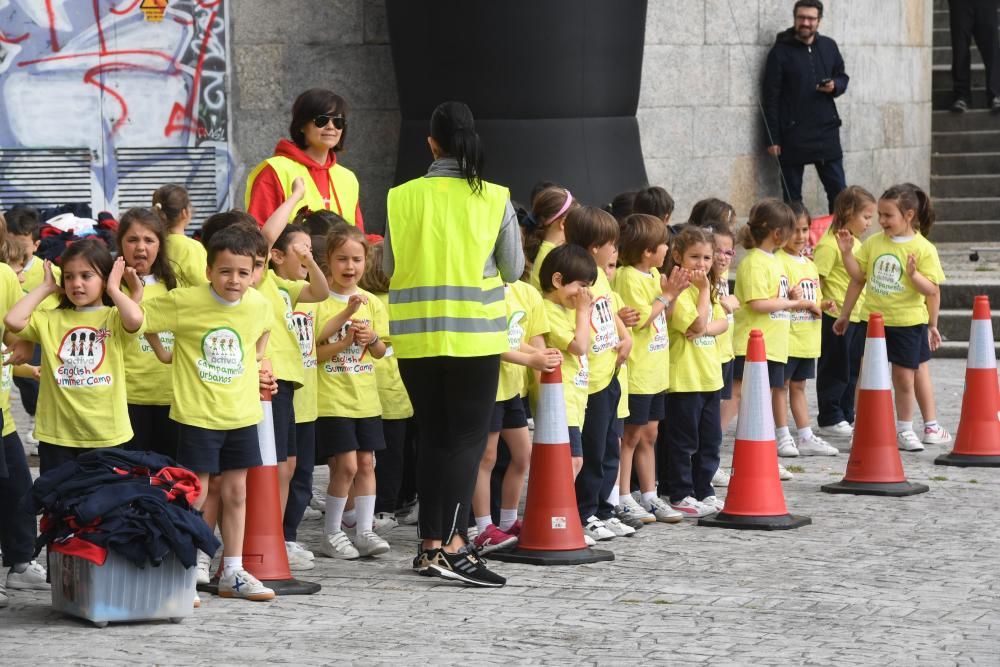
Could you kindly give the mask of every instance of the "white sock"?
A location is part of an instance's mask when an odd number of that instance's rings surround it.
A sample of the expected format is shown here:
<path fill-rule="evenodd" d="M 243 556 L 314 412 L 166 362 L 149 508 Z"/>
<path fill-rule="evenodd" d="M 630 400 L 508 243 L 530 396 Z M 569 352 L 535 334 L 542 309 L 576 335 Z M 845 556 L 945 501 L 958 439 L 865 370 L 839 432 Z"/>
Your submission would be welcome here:
<path fill-rule="evenodd" d="M 374 511 L 376 499 L 376 495 L 370 495 L 366 496 L 355 496 L 355 508 L 357 512 L 357 534 L 360 535 L 373 530 L 373 525 Z"/>
<path fill-rule="evenodd" d="M 799 428 L 797 431 L 800 442 L 805 442 L 810 441 L 813 437 L 813 431 L 811 427 L 807 426 L 808 427 Z"/>
<path fill-rule="evenodd" d="M 341 521 L 342 527 L 354 528 L 357 523 L 357 505 L 355 502 L 355 507 L 344 511 Z"/>
<path fill-rule="evenodd" d="M 655 491 L 650 491 L 648 492 L 643 492 L 641 498 L 641 502 L 644 507 L 648 508 L 651 504 L 653 500 L 657 498 L 657 495 Z"/>
<path fill-rule="evenodd" d="M 938 427 L 938 423 L 937 420 L 931 420 L 929 421 L 925 421 L 924 424 L 924 428 L 927 429 L 934 429 Z"/>
<path fill-rule="evenodd" d="M 513 526 L 517 519 L 517 509 L 505 509 L 501 508 L 500 515 L 500 523 L 498 527 L 501 531 L 508 531 Z"/>
<path fill-rule="evenodd" d="M 913 427 L 913 421 L 905 421 L 897 420 L 896 425 L 897 434 L 906 431 L 912 431 Z"/>
<path fill-rule="evenodd" d="M 613 506 L 617 506 L 619 501 L 619 495 L 620 487 L 616 483 L 613 488 L 608 498 L 608 502 Z"/>
<path fill-rule="evenodd" d="M 780 440 L 786 437 L 790 436 L 790 431 L 788 426 L 782 426 L 776 428 L 776 439 Z"/>
<path fill-rule="evenodd" d="M 243 569 L 242 562 L 242 556 L 235 556 L 231 557 L 223 557 L 223 576 L 229 576 L 236 571 Z"/>
<path fill-rule="evenodd" d="M 342 530 L 342 520 L 347 501 L 347 497 L 335 497 L 328 494 L 326 498 L 325 531 L 328 536 L 339 532 Z"/>
<path fill-rule="evenodd" d="M 492 523 L 492 515 L 486 515 L 484 516 L 479 516 L 475 517 L 476 527 L 479 533 L 482 534 Z"/>
<path fill-rule="evenodd" d="M 614 504 L 624 507 L 628 501 L 628 500 L 633 497 L 629 494 L 620 494 L 618 497 L 618 502 Z"/>

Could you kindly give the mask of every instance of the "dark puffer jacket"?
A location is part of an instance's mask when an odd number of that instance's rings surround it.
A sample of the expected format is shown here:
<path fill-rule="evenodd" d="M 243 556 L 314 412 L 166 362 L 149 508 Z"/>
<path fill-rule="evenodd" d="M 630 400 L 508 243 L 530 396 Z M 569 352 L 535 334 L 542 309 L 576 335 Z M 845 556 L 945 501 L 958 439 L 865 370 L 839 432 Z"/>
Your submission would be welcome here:
<path fill-rule="evenodd" d="M 768 126 L 765 130 L 765 145 L 777 144 L 782 147 L 781 162 L 788 164 L 800 164 L 839 159 L 842 155 L 839 133 L 841 122 L 834 99 L 846 91 L 849 80 L 842 57 L 834 39 L 817 34 L 812 45 L 807 45 L 796 39 L 793 27 L 778 34 L 775 43 L 769 52 L 764 73 L 763 98 L 764 115 Z M 815 89 L 826 78 L 833 79 L 835 87 L 833 95 Z M 768 138 L 766 133 L 768 127 L 772 135 Z"/>

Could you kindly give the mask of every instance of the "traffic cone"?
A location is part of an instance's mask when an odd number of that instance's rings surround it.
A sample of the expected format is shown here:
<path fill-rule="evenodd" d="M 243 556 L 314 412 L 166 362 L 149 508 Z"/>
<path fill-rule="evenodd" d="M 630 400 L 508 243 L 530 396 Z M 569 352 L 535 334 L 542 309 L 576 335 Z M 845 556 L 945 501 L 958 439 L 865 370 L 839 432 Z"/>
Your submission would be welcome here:
<path fill-rule="evenodd" d="M 510 551 L 493 552 L 489 557 L 500 561 L 540 565 L 571 565 L 615 560 L 612 552 L 587 548 L 577 507 L 561 374 L 561 368 L 557 367 L 552 372 L 542 373 L 537 407 L 527 495 L 523 523 L 517 547 Z"/>
<path fill-rule="evenodd" d="M 965 467 L 1000 467 L 1000 397 L 990 307 L 988 297 L 981 295 L 975 297 L 968 354 L 965 387 L 960 422 L 954 447 L 951 453 L 942 455 L 935 459 L 935 464 Z"/>
<path fill-rule="evenodd" d="M 750 332 L 745 363 L 731 478 L 723 511 L 713 516 L 698 519 L 698 526 L 740 529 L 773 530 L 788 530 L 811 524 L 811 518 L 788 514 L 778 473 L 777 451 L 765 346 L 762 331 L 754 329 Z"/>
<path fill-rule="evenodd" d="M 851 451 L 844 478 L 839 482 L 821 486 L 821 490 L 830 493 L 889 496 L 907 496 L 929 491 L 928 485 L 907 482 L 897 444 L 892 390 L 882 314 L 870 313 L 864 354 L 858 385 L 857 409 Z"/>

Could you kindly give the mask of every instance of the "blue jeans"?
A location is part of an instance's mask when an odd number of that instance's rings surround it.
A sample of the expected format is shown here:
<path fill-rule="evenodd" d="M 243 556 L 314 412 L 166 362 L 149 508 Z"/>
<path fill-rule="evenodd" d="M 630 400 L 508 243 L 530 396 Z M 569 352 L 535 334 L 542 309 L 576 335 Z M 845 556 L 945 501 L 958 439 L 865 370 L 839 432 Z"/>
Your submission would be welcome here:
<path fill-rule="evenodd" d="M 661 495 L 667 495 L 672 503 L 681 502 L 685 497 L 693 496 L 697 501 L 716 494 L 711 482 L 719 467 L 722 436 L 720 411 L 721 391 L 708 392 L 667 392 L 667 411 L 669 426 L 665 435 L 667 459 L 665 468 L 666 478 L 660 478 Z"/>
<path fill-rule="evenodd" d="M 305 511 L 312 497 L 312 483 L 315 464 L 315 421 L 295 424 L 296 432 L 295 436 L 297 451 L 296 465 L 290 483 L 283 523 L 284 540 L 289 541 L 296 541 L 297 529 L 301 522 Z"/>
<path fill-rule="evenodd" d="M 616 425 L 618 404 L 621 392 L 619 382 L 615 377 L 607 387 L 589 396 L 582 430 L 583 464 L 575 483 L 578 508 L 582 524 L 591 516 L 597 516 L 600 520 L 612 518 L 614 508 L 607 500 L 618 474 L 619 443 Z M 614 471 L 612 476 L 611 469 L 613 465 Z"/>

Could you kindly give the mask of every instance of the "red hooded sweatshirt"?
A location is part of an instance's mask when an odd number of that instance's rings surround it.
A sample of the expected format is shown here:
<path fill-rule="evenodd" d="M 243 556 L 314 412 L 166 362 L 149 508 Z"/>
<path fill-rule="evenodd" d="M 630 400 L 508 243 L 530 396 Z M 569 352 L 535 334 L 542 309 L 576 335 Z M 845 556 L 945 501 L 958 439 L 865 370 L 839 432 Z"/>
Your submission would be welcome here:
<path fill-rule="evenodd" d="M 341 204 L 332 185 L 328 170 L 336 163 L 336 153 L 329 150 L 327 160 L 323 165 L 316 162 L 293 142 L 286 139 L 280 139 L 274 151 L 274 155 L 289 158 L 305 166 L 323 198 L 329 200 L 328 209 L 343 216 Z M 267 219 L 286 199 L 286 195 L 274 169 L 269 164 L 260 171 L 252 186 L 248 213 L 256 219 L 259 226 L 263 226 Z M 356 226 L 364 233 L 364 225 L 359 202 L 355 212 Z"/>

